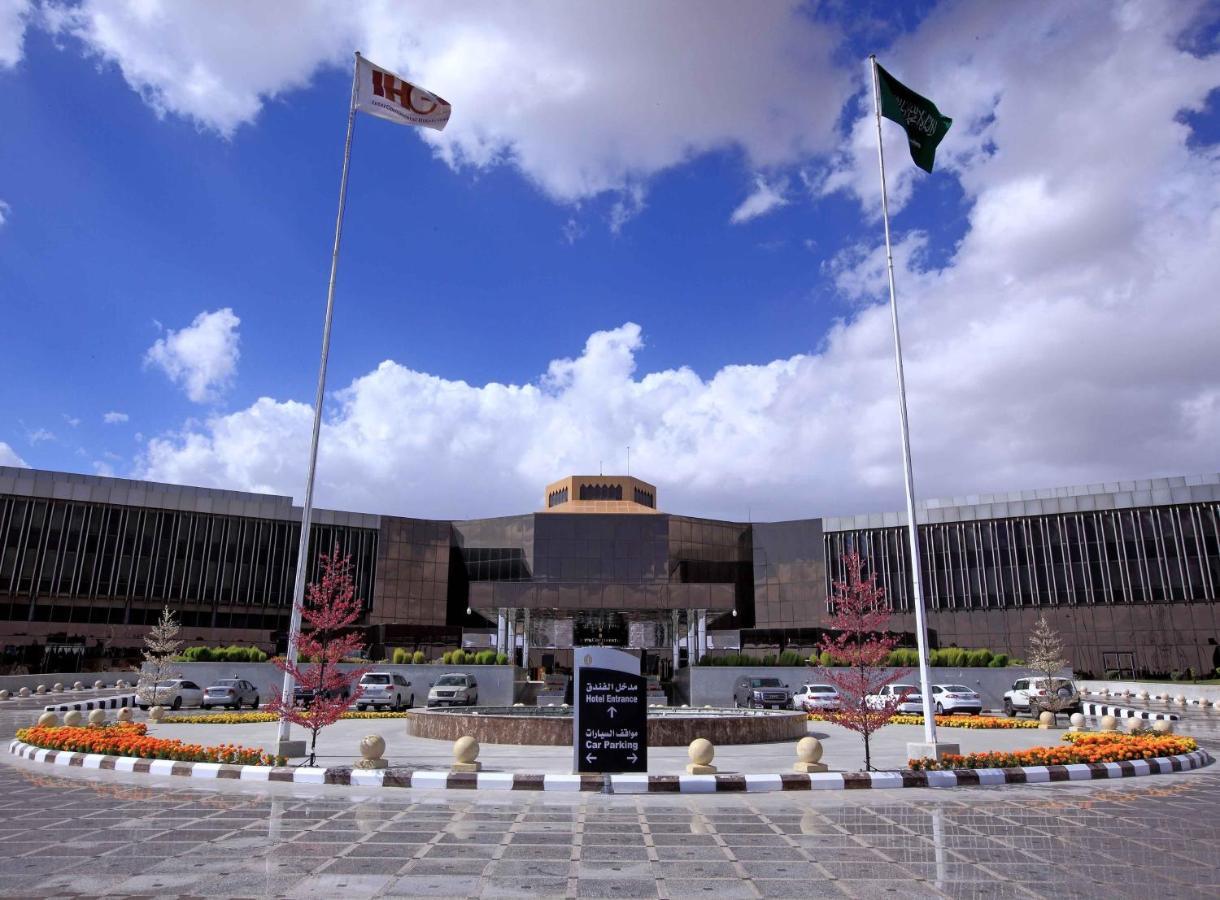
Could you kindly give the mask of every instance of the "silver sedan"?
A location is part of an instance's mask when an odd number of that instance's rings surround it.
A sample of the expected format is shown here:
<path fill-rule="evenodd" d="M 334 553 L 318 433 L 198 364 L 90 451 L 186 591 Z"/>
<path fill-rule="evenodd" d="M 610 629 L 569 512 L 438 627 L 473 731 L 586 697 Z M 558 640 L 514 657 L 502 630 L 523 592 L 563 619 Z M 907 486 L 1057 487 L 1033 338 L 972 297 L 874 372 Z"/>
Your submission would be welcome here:
<path fill-rule="evenodd" d="M 261 703 L 257 688 L 247 680 L 238 678 L 220 679 L 204 691 L 200 705 L 202 709 L 207 710 L 214 706 L 223 706 L 235 710 L 239 709 L 244 705 L 248 705 L 252 709 L 257 709 Z"/>

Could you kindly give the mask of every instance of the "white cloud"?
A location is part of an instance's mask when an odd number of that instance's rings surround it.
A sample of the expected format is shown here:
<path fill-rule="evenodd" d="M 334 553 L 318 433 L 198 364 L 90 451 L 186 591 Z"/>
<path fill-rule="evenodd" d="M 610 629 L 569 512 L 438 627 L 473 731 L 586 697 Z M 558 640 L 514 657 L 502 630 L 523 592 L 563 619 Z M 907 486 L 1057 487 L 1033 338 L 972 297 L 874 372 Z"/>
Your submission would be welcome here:
<path fill-rule="evenodd" d="M 0 440 L 0 466 L 8 466 L 13 467 L 28 468 L 28 464 L 6 443 Z"/>
<path fill-rule="evenodd" d="M 926 263 L 936 234 L 913 231 L 898 217 L 897 261 L 917 485 L 928 496 L 1215 470 L 1220 430 L 1220 372 L 1214 357 L 1220 310 L 1212 295 L 1220 272 L 1220 157 L 1216 146 L 1189 147 L 1180 111 L 1198 107 L 1220 82 L 1220 56 L 1195 56 L 1176 41 L 1196 6 L 1047 5 L 1026 9 L 1018 29 L 1003 5 L 959 4 L 939 10 L 885 56 L 896 76 L 933 97 L 956 122 L 940 153 L 942 168 L 961 184 L 968 210 L 965 233 L 933 269 Z M 902 499 L 890 330 L 879 239 L 835 256 L 824 272 L 844 301 L 844 317 L 813 352 L 758 365 L 727 366 L 705 379 L 686 368 L 636 373 L 642 332 L 633 324 L 593 334 L 579 357 L 553 361 L 535 384 L 476 386 L 418 373 L 389 360 L 337 393 L 321 440 L 320 501 L 331 506 L 423 516 L 483 516 L 538 508 L 541 486 L 556 476 L 589 470 L 631 444 L 633 471 L 658 482 L 665 510 L 745 518 L 747 499 L 760 519 L 900 508 Z M 148 478 L 299 494 L 311 413 L 300 401 L 263 398 L 251 406 L 149 441 L 139 468 Z M 846 136 L 838 187 L 873 207 L 876 156 L 852 157 L 859 124 Z M 897 143 L 892 168 L 916 190 L 931 189 Z"/>
<path fill-rule="evenodd" d="M 104 424 L 120 424 L 128 422 L 130 417 L 126 413 L 115 411 L 108 411 L 103 416 L 103 420 Z"/>
<path fill-rule="evenodd" d="M 644 0 L 498 3 L 432 4 L 317 2 L 294 5 L 290 14 L 277 5 L 189 0 L 122 4 L 86 0 L 54 19 L 60 32 L 78 37 L 90 52 L 117 65 L 127 81 L 158 113 L 180 115 L 227 136 L 255 120 L 265 104 L 304 86 L 323 68 L 349 68 L 352 48 L 451 100 L 455 114 L 444 134 L 416 132 L 450 165 L 480 168 L 512 164 L 555 199 L 569 202 L 603 193 L 637 190 L 652 175 L 706 152 L 739 147 L 754 166 L 770 166 L 831 149 L 835 139 L 835 123 L 850 82 L 832 61 L 840 36 L 795 0 L 762 4 L 708 0 L 697 5 L 648 3 Z M 630 196 L 619 214 L 634 208 Z"/>
<path fill-rule="evenodd" d="M 32 6 L 31 0 L 0 0 L 0 70 L 16 66 L 22 58 L 24 36 Z M 0 224 L 4 217 L 0 214 Z"/>
<path fill-rule="evenodd" d="M 81 421 L 80 418 L 71 416 L 67 414 L 63 414 L 62 418 L 68 426 L 75 428 L 79 426 Z"/>
<path fill-rule="evenodd" d="M 212 312 L 201 312 L 189 326 L 178 331 L 169 330 L 147 350 L 144 364 L 158 367 L 174 382 L 182 387 L 190 400 L 199 403 L 215 402 L 231 383 L 235 375 L 240 354 L 238 328 L 240 320 L 229 307 Z"/>
<path fill-rule="evenodd" d="M 112 477 L 116 474 L 113 466 L 110 462 L 102 460 L 94 460 L 92 463 L 95 475 L 106 477 Z"/>
<path fill-rule="evenodd" d="M 788 200 L 785 196 L 786 182 L 775 184 L 770 183 L 761 175 L 757 175 L 755 181 L 755 190 L 731 213 L 730 220 L 731 224 L 742 224 L 788 204 Z"/>
<path fill-rule="evenodd" d="M 56 435 L 43 427 L 39 427 L 34 429 L 28 429 L 26 435 L 27 440 L 30 444 L 35 445 L 41 443 L 56 441 Z"/>
<path fill-rule="evenodd" d="M 5 224 L 11 212 L 11 205 L 0 199 L 0 226 Z"/>

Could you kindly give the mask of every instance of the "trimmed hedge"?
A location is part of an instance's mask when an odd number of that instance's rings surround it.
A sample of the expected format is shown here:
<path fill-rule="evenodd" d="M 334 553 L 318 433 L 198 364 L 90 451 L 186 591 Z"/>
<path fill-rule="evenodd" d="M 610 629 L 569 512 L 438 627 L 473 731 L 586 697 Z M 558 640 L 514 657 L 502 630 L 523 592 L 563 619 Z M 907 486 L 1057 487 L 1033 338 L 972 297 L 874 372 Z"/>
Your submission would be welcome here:
<path fill-rule="evenodd" d="M 240 662 L 259 663 L 268 661 L 268 654 L 255 647 L 247 647 L 233 645 L 226 647 L 204 647 L 198 646 L 187 648 L 178 659 L 187 662 Z"/>
<path fill-rule="evenodd" d="M 842 666 L 844 662 L 825 650 L 805 658 L 797 651 L 788 650 L 778 654 L 757 655 L 746 653 L 729 653 L 718 656 L 703 656 L 698 665 L 717 667 L 769 666 L 792 667 L 810 666 L 831 667 Z M 930 666 L 956 668 L 987 667 L 1003 668 L 1010 664 L 1009 655 L 1002 653 L 996 654 L 987 649 L 943 648 L 930 651 Z M 918 665 L 918 652 L 912 648 L 897 648 L 889 654 L 886 664 L 892 667 L 912 668 Z"/>

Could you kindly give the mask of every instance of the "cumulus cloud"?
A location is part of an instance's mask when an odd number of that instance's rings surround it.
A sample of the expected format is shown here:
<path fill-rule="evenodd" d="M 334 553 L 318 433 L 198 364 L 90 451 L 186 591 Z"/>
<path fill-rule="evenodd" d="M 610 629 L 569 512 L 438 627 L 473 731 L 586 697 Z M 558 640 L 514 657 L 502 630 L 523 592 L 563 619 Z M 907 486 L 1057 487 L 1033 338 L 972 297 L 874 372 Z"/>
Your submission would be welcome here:
<path fill-rule="evenodd" d="M 0 440 L 0 465 L 14 467 L 28 468 L 28 464 L 12 449 L 10 445 Z"/>
<path fill-rule="evenodd" d="M 104 424 L 120 424 L 128 422 L 130 417 L 126 413 L 115 411 L 108 411 L 103 416 L 103 420 Z"/>
<path fill-rule="evenodd" d="M 740 224 L 752 220 L 787 204 L 789 200 L 785 197 L 786 183 L 771 184 L 761 175 L 757 175 L 755 181 L 755 190 L 731 213 L 730 220 L 731 224 Z"/>
<path fill-rule="evenodd" d="M 235 375 L 240 354 L 238 328 L 240 320 L 229 307 L 217 311 L 200 313 L 189 326 L 177 331 L 169 330 L 150 347 L 145 355 L 145 365 L 158 367 L 176 384 L 182 387 L 189 399 L 197 403 L 215 402 L 231 383 Z"/>
<path fill-rule="evenodd" d="M 56 435 L 48 429 L 41 427 L 27 430 L 26 435 L 27 440 L 30 444 L 35 445 L 42 443 L 56 441 Z"/>
<path fill-rule="evenodd" d="M 1201 55 L 1177 40 L 1200 6 L 1031 4 L 1017 29 L 1001 5 L 955 4 L 939 9 L 885 55 L 891 70 L 956 118 L 937 165 L 961 185 L 967 211 L 963 236 L 931 267 L 927 250 L 933 237 L 896 219 L 898 272 L 917 486 L 923 496 L 1214 470 L 1220 429 L 1220 372 L 1214 360 L 1220 313 L 1211 288 L 1220 278 L 1220 212 L 1220 151 L 1192 143 L 1181 112 L 1199 108 L 1220 82 L 1220 55 Z M 333 506 L 424 516 L 483 516 L 539 507 L 541 486 L 561 474 L 587 471 L 631 445 L 633 471 L 658 482 L 665 509 L 707 515 L 768 518 L 899 508 L 902 496 L 890 328 L 879 239 L 840 252 L 822 272 L 842 302 L 843 316 L 814 351 L 758 365 L 730 365 L 705 378 L 686 368 L 637 372 L 644 332 L 632 323 L 593 334 L 579 355 L 554 361 L 530 384 L 469 384 L 416 371 L 389 360 L 337 392 L 321 440 L 320 501 Z M 150 440 L 139 465 L 145 477 L 299 495 L 311 415 L 306 402 L 265 397 L 245 409 Z M 865 212 L 876 206 L 875 148 L 857 155 L 865 119 L 849 124 L 840 153 L 812 184 L 856 198 Z M 898 202 L 932 184 L 907 161 L 900 136 L 892 149 Z"/>
<path fill-rule="evenodd" d="M 0 226 L 5 224 L 11 211 L 11 205 L 0 199 Z"/>
<path fill-rule="evenodd" d="M 282 5 L 187 0 L 118 5 L 106 0 L 85 0 L 54 18 L 58 33 L 74 35 L 89 52 L 118 66 L 127 82 L 160 114 L 177 114 L 228 137 L 255 120 L 265 103 L 306 85 L 323 68 L 349 68 L 352 48 L 451 100 L 456 113 L 444 134 L 417 132 L 449 164 L 479 168 L 511 164 L 555 199 L 573 201 L 607 192 L 628 192 L 618 217 L 637 207 L 630 195 L 652 175 L 708 151 L 739 147 L 755 165 L 769 166 L 832 148 L 838 112 L 850 82 L 833 61 L 839 33 L 795 0 L 762 4 L 712 0 L 697 5 L 582 0 L 556 4 L 539 0 L 518 3 L 432 4 L 317 2 L 293 5 L 289 25 Z"/>
<path fill-rule="evenodd" d="M 0 69 L 15 67 L 22 57 L 24 37 L 32 7 L 32 0 L 0 0 Z M 0 224 L 4 220 L 0 214 Z"/>

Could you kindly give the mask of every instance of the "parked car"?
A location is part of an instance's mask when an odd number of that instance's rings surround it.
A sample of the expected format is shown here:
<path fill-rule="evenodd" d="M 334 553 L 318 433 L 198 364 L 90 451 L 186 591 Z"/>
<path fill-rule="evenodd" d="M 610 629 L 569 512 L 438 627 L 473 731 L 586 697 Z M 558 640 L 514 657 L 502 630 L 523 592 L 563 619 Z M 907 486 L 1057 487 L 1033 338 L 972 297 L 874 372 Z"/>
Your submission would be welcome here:
<path fill-rule="evenodd" d="M 917 687 L 909 684 L 891 684 L 884 687 L 877 693 L 866 697 L 866 704 L 872 708 L 880 708 L 892 702 L 894 698 L 900 698 L 897 707 L 898 712 L 922 714 L 922 697 Z"/>
<path fill-rule="evenodd" d="M 361 678 L 359 684 L 362 690 L 356 704 L 358 709 L 362 711 L 371 706 L 375 707 L 384 706 L 397 710 L 414 706 L 414 694 L 411 683 L 397 672 L 367 672 Z"/>
<path fill-rule="evenodd" d="M 448 706 L 463 705 L 472 706 L 476 704 L 478 699 L 478 688 L 476 679 L 472 676 L 461 673 L 452 673 L 441 676 L 428 692 L 427 707 L 450 705 Z"/>
<path fill-rule="evenodd" d="M 193 681 L 178 678 L 157 682 L 154 688 L 145 688 L 138 691 L 139 707 L 145 711 L 152 705 L 167 706 L 176 711 L 185 706 L 200 706 L 203 699 L 203 690 Z"/>
<path fill-rule="evenodd" d="M 317 692 L 311 688 L 307 688 L 297 684 L 294 688 L 293 701 L 295 706 L 308 706 L 312 701 Z M 351 692 L 349 687 L 345 686 L 340 690 L 328 690 L 322 692 L 324 697 L 331 698 L 338 696 L 349 700 Z"/>
<path fill-rule="evenodd" d="M 248 704 L 251 709 L 257 709 L 260 704 L 258 689 L 247 680 L 238 678 L 221 679 L 204 690 L 200 705 L 205 710 L 210 709 L 213 705 L 225 707 L 236 710 L 241 708 L 243 704 Z"/>
<path fill-rule="evenodd" d="M 1070 679 L 1063 677 L 1052 678 L 1049 687 L 1045 684 L 1047 679 L 1035 676 L 1018 679 L 1014 683 L 1012 688 L 1003 695 L 1003 707 L 1006 715 L 1014 716 L 1019 712 L 1025 712 L 1035 718 L 1050 705 L 1054 705 L 1057 712 L 1065 712 L 1069 713 L 1081 711 L 1081 699 L 1076 687 Z"/>
<path fill-rule="evenodd" d="M 936 714 L 956 713 L 979 714 L 982 710 L 982 698 L 978 693 L 966 686 L 958 684 L 934 684 L 931 689 L 934 706 Z"/>
<path fill-rule="evenodd" d="M 805 684 L 791 697 L 791 705 L 793 709 L 809 712 L 824 710 L 839 710 L 841 705 L 841 696 L 834 686 L 822 684 Z"/>
<path fill-rule="evenodd" d="M 773 708 L 780 709 L 788 707 L 790 702 L 790 694 L 778 678 L 741 676 L 737 681 L 734 690 L 734 701 L 737 708 Z"/>

